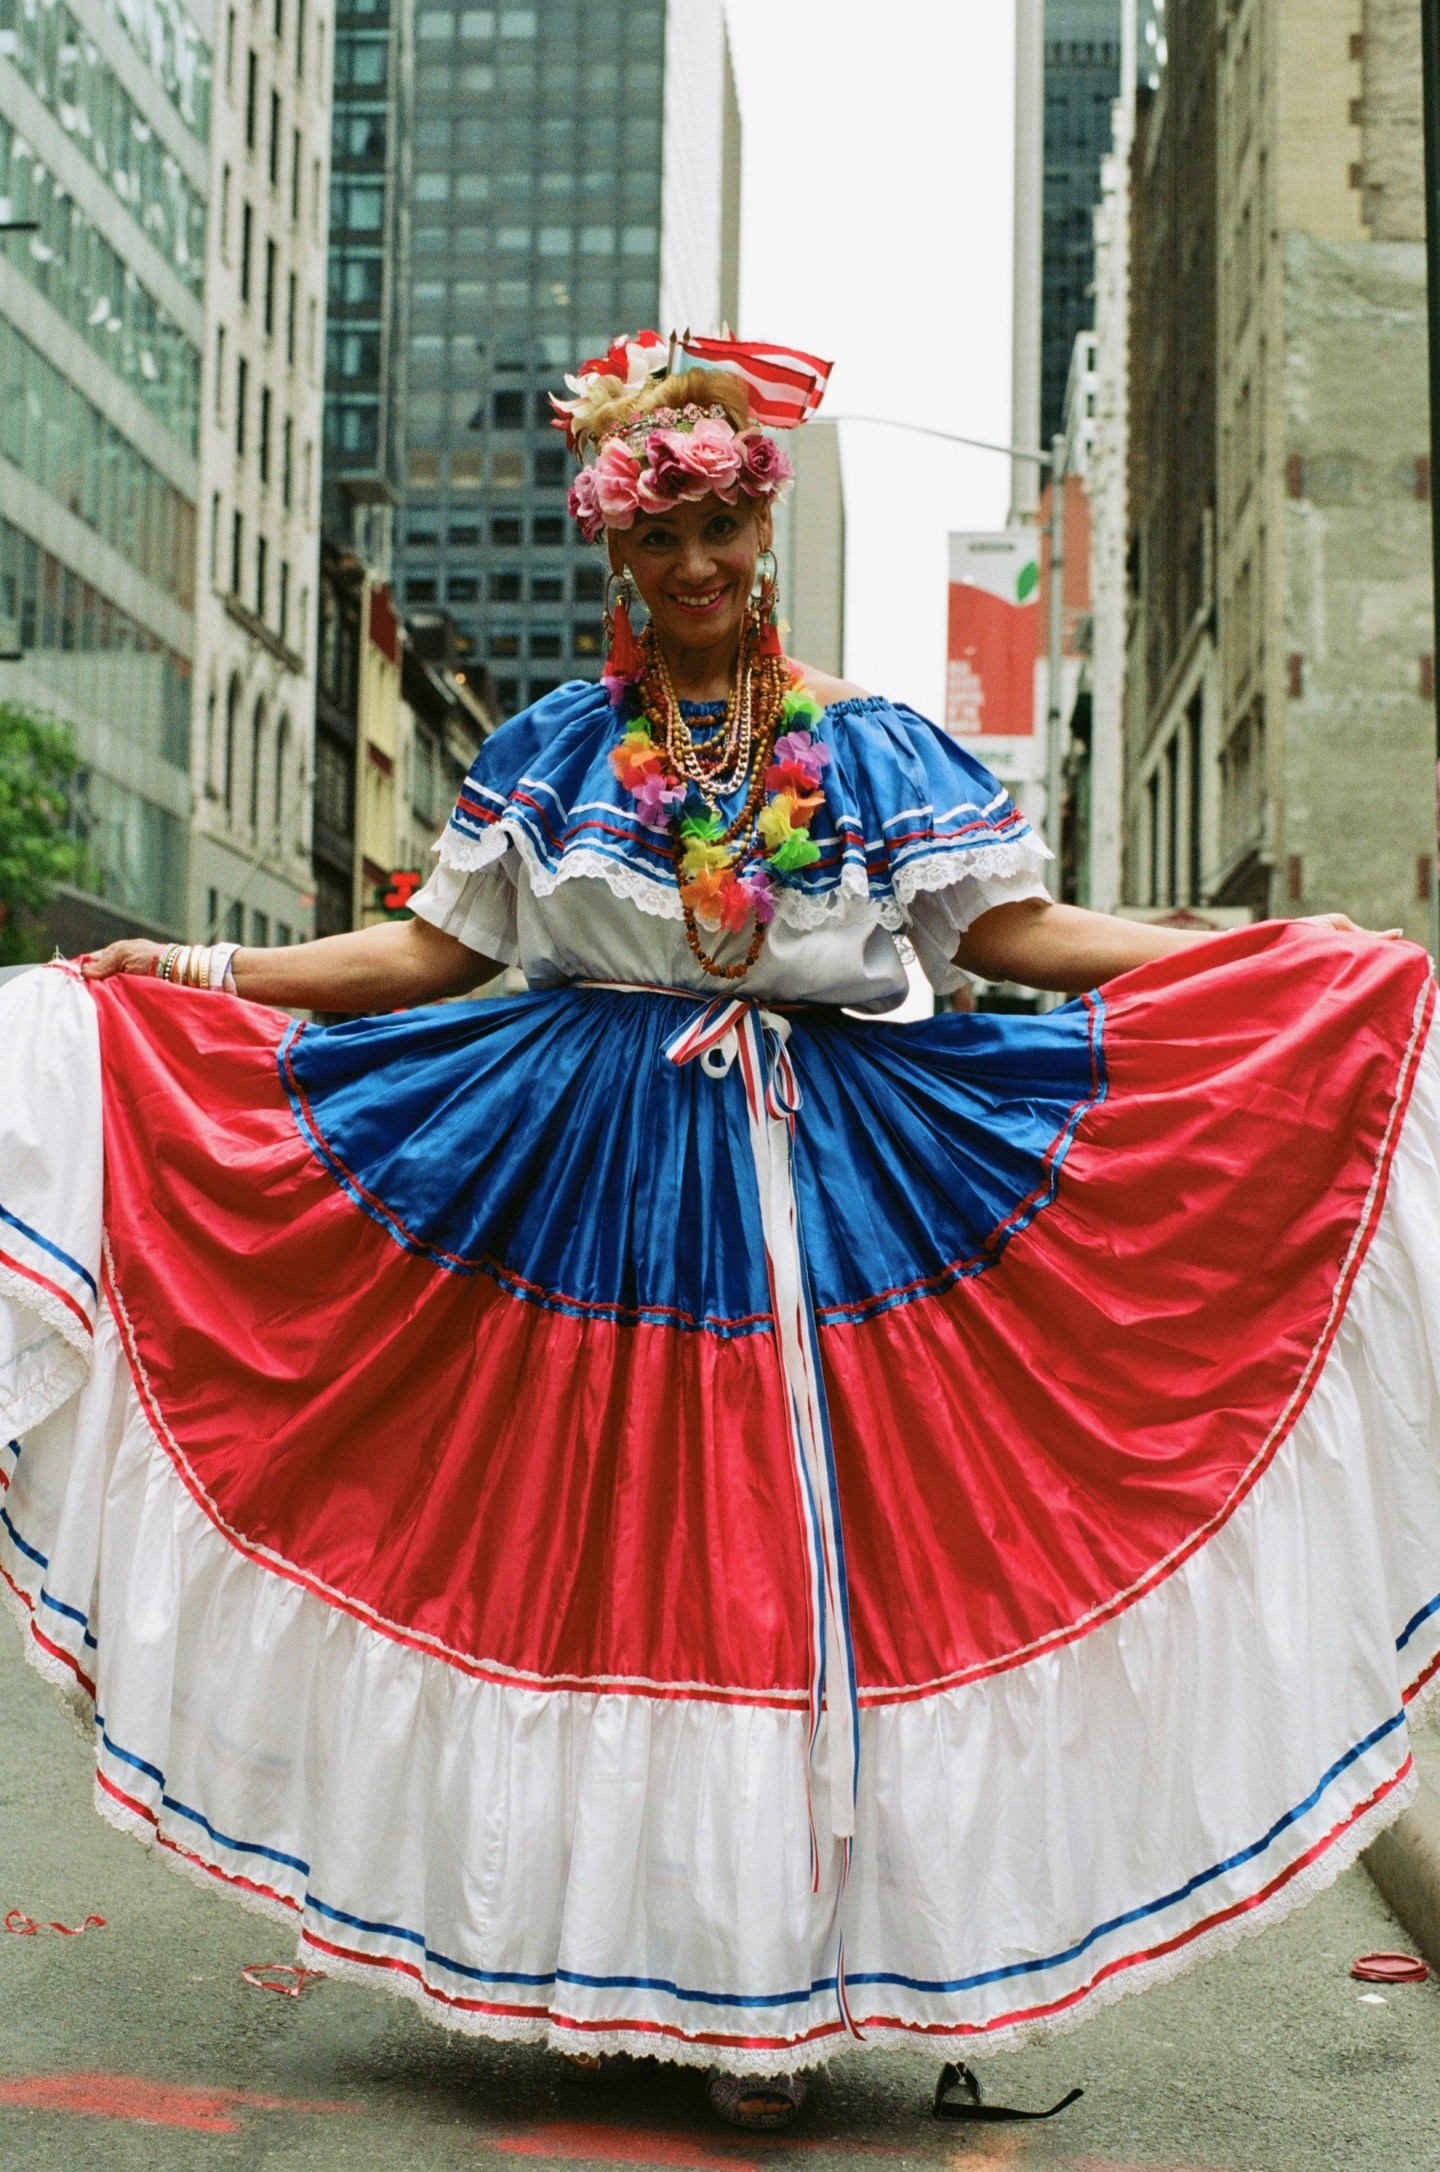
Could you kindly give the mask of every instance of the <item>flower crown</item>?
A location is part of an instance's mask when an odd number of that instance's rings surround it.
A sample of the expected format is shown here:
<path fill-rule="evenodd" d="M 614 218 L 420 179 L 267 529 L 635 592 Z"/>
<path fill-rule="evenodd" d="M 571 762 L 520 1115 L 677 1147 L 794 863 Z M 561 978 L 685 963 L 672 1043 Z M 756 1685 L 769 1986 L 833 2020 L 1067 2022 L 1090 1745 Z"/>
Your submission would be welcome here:
<path fill-rule="evenodd" d="M 630 416 L 601 437 L 594 462 L 580 470 L 569 492 L 569 510 L 588 542 L 607 528 L 629 529 L 638 515 L 664 513 L 679 503 L 713 495 L 730 504 L 738 498 L 773 501 L 793 479 L 793 465 L 780 446 L 757 427 L 736 431 L 723 408 L 690 403 L 681 408 L 661 407 Z M 645 332 L 615 342 L 604 358 L 585 362 L 566 382 L 575 398 L 551 401 L 571 449 L 579 453 L 592 438 L 592 418 L 612 397 L 616 379 L 629 391 L 638 391 L 669 370 L 670 346 L 657 333 Z"/>

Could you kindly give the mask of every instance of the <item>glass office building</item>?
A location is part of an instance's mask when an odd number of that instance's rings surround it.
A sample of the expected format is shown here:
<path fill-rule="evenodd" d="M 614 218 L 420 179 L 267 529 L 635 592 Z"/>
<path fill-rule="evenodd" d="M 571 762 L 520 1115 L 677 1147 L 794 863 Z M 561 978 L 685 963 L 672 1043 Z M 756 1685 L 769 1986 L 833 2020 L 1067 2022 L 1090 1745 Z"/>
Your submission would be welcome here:
<path fill-rule="evenodd" d="M 1094 323 L 1094 212 L 1100 197 L 1101 164 L 1112 143 L 1112 105 L 1120 90 L 1122 0 L 1045 0 L 1044 95 L 1043 264 L 1041 331 L 1041 443 L 1046 445 L 1062 427 L 1065 397 L 1075 337 Z"/>
<path fill-rule="evenodd" d="M 405 606 L 443 605 L 493 674 L 504 714 L 570 677 L 599 675 L 603 557 L 576 537 L 565 509 L 572 464 L 546 398 L 581 357 L 603 351 L 621 329 L 712 329 L 735 314 L 739 172 L 738 118 L 720 0 L 539 0 L 524 8 L 417 4 L 405 478 L 397 560 Z"/>
<path fill-rule="evenodd" d="M 78 12 L 61 0 L 0 0 L 0 220 L 35 225 L 0 238 L 0 693 L 71 723 L 83 764 L 75 811 L 89 848 L 91 893 L 62 896 L 51 915 L 57 939 L 70 950 L 132 932 L 177 933 L 185 923 L 190 810 L 190 713 L 194 638 L 195 506 L 211 80 L 210 47 L 179 0 L 93 0 Z"/>

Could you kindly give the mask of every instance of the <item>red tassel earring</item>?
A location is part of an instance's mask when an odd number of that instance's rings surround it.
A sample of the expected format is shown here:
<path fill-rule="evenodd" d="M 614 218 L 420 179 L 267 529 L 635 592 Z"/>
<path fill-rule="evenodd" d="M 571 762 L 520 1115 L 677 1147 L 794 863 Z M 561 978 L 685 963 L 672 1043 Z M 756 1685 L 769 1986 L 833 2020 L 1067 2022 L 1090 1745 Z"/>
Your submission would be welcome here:
<path fill-rule="evenodd" d="M 780 658 L 784 654 L 778 621 L 778 590 L 776 578 L 776 561 L 772 551 L 761 553 L 762 562 L 768 559 L 768 566 L 761 572 L 759 593 L 754 607 L 757 626 L 756 655 L 765 658 Z"/>
<path fill-rule="evenodd" d="M 628 606 L 634 592 L 628 575 L 619 576 L 611 575 L 611 582 L 618 582 L 620 592 L 612 610 L 607 596 L 605 615 L 607 654 L 604 670 L 604 678 L 628 681 L 638 677 L 642 663 L 641 653 L 631 624 Z"/>

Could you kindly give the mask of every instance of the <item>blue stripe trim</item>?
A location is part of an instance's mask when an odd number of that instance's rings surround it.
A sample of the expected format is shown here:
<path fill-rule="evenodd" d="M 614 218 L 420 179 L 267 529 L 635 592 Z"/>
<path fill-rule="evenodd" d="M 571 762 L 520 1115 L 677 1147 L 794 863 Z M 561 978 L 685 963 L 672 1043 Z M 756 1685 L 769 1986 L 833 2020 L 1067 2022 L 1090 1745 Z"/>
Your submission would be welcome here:
<path fill-rule="evenodd" d="M 1396 1642 L 1397 1653 L 1404 1650 L 1413 1637 L 1424 1624 L 1440 1612 L 1440 1593 L 1417 1611 L 1406 1624 Z"/>
<path fill-rule="evenodd" d="M 21 1553 L 34 1562 L 43 1570 L 49 1569 L 49 1560 L 21 1536 L 11 1518 L 7 1508 L 0 1507 L 0 1523 L 8 1533 L 13 1543 Z"/>
<path fill-rule="evenodd" d="M 200 1812 L 166 1792 L 164 1776 L 156 1767 L 116 1744 L 108 1735 L 102 1718 L 96 1713 L 96 1728 L 107 1754 L 153 1780 L 159 1789 L 162 1807 L 198 1825 L 216 1844 L 236 1853 L 261 1857 L 296 1870 L 303 1876 L 309 1876 L 309 1865 L 297 1857 L 259 1843 L 245 1841 L 222 1833 Z"/>
<path fill-rule="evenodd" d="M 1274 1823 L 1260 1839 L 1155 1900 L 1111 1918 L 1059 1953 L 952 1980 L 915 1979 L 894 1971 L 847 1971 L 847 1983 L 895 1986 L 929 1995 L 949 1995 L 1043 1972 L 1081 1957 L 1104 1937 L 1162 1913 L 1229 1872 L 1257 1858 L 1319 1803 L 1333 1783 L 1368 1751 L 1405 1722 L 1403 1707 L 1373 1730 L 1329 1768 L 1306 1798 Z M 837 1989 L 835 1976 L 815 1978 L 809 1987 L 780 1993 L 752 1995 L 695 1990 L 666 1979 L 627 1975 L 599 1976 L 564 1970 L 541 1974 L 484 1970 L 455 1961 L 427 1946 L 423 1934 L 404 1927 L 376 1922 L 333 1907 L 308 1894 L 303 1906 L 319 1915 L 372 1936 L 394 1938 L 417 1947 L 427 1961 L 464 1980 L 539 1986 L 560 1982 L 590 1989 L 635 1989 L 660 1992 L 678 2002 L 729 2008 L 770 2009 L 803 2004 L 818 1993 Z M 256 1843 L 235 1840 L 219 1833 L 202 1814 L 164 1792 L 164 1777 L 156 1767 L 112 1742 L 97 1714 L 97 1726 L 107 1753 L 156 1782 L 163 1806 L 199 1825 L 217 1844 L 243 1854 L 265 1857 L 308 1876 L 308 1867 L 300 1859 Z"/>
<path fill-rule="evenodd" d="M 848 1973 L 847 1981 L 891 1984 L 925 1993 L 947 1994 L 969 1990 L 1040 1972 L 1079 1958 L 1106 1936 L 1168 1910 L 1222 1876 L 1260 1856 L 1286 1831 L 1317 1805 L 1334 1781 L 1372 1747 L 1406 1722 L 1403 1706 L 1335 1762 L 1303 1801 L 1282 1816 L 1259 1840 L 1193 1877 L 1160 1898 L 1104 1921 L 1067 1949 L 1045 1959 L 1017 1963 L 954 1980 L 916 1980 L 891 1972 Z"/>
<path fill-rule="evenodd" d="M 95 1281 L 83 1265 L 12 1212 L 0 1205 L 0 1220 L 12 1227 L 70 1271 L 90 1291 L 92 1298 L 98 1299 L 98 1289 Z"/>

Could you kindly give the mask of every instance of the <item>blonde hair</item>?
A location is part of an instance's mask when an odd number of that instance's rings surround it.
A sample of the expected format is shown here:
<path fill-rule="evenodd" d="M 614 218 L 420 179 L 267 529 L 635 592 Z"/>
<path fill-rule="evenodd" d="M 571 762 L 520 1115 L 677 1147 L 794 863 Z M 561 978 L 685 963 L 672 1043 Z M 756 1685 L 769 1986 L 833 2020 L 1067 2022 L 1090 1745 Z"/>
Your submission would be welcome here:
<path fill-rule="evenodd" d="M 737 432 L 751 426 L 749 392 L 743 380 L 729 373 L 699 367 L 652 379 L 640 389 L 629 389 L 619 377 L 601 377 L 590 380 L 584 414 L 575 418 L 575 433 L 578 449 L 598 445 L 635 418 L 663 407 L 679 409 L 689 405 L 719 408 Z"/>

